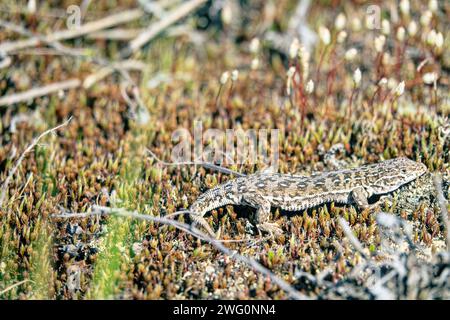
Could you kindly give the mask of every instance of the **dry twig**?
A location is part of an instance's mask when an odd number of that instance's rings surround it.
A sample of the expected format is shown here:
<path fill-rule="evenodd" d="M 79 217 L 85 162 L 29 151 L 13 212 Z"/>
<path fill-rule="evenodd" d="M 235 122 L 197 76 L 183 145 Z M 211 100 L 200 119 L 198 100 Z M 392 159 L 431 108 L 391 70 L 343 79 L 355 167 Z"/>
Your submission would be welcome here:
<path fill-rule="evenodd" d="M 123 41 L 129 41 L 137 37 L 143 30 L 144 29 L 132 29 L 118 28 L 114 28 L 116 29 L 103 30 L 88 34 L 87 37 L 89 39 L 103 39 Z"/>
<path fill-rule="evenodd" d="M 6 196 L 9 184 L 14 175 L 27 154 L 35 147 L 40 140 L 41 139 L 48 134 L 56 131 L 59 129 L 68 125 L 72 118 L 71 116 L 70 118 L 63 123 L 51 129 L 47 130 L 42 133 L 32 141 L 32 142 L 25 150 L 21 155 L 14 166 L 9 172 L 7 177 L 1 187 L 0 202 L 0 208 L 2 207 L 4 199 Z"/>
<path fill-rule="evenodd" d="M 205 0 L 191 0 L 188 2 L 186 2 L 177 8 L 167 13 L 164 19 L 157 22 L 151 25 L 147 29 L 142 32 L 134 39 L 130 42 L 128 47 L 122 51 L 122 57 L 126 57 L 130 55 L 138 50 L 147 43 L 168 27 L 173 24 L 187 15 L 192 11 L 207 1 Z"/>
<path fill-rule="evenodd" d="M 1 291 L 0 292 L 0 296 L 15 288 L 16 287 L 28 282 L 33 282 L 32 280 L 26 279 L 21 281 L 20 281 L 6 288 Z"/>
<path fill-rule="evenodd" d="M 94 84 L 108 76 L 118 69 L 123 70 L 130 70 L 139 71 L 143 70 L 146 66 L 143 62 L 135 60 L 126 60 L 113 63 L 109 66 L 104 67 L 86 77 L 83 82 L 83 87 L 86 89 L 90 88 Z"/>
<path fill-rule="evenodd" d="M 242 177 L 246 175 L 230 169 L 229 169 L 216 165 L 212 163 L 199 161 L 191 161 L 172 163 L 166 162 L 162 160 L 155 154 L 149 149 L 147 149 L 147 151 L 151 156 L 153 158 L 159 163 L 166 166 L 170 166 L 189 165 L 199 165 L 209 169 L 215 170 L 226 174 L 234 175 L 238 177 Z"/>
<path fill-rule="evenodd" d="M 59 90 L 64 90 L 76 88 L 81 85 L 81 81 L 78 79 L 71 79 L 65 81 L 53 83 L 42 87 L 34 88 L 24 92 L 18 93 L 13 94 L 1 97 L 0 100 L 0 106 L 7 106 L 24 101 L 30 100 L 39 97 L 47 95 L 51 93 L 61 91 Z"/>

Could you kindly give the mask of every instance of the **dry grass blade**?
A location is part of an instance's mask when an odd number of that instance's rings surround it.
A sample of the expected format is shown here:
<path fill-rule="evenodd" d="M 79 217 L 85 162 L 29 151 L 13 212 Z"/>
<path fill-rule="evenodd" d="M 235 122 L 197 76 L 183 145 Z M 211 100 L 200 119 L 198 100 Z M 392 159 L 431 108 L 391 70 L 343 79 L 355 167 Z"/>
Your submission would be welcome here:
<path fill-rule="evenodd" d="M 29 37 L 31 39 L 36 38 L 42 43 L 47 44 L 52 47 L 57 51 L 62 54 L 72 56 L 78 56 L 85 55 L 84 49 L 70 48 L 63 45 L 57 41 L 49 41 L 46 36 L 39 34 L 34 33 L 23 27 L 7 21 L 0 19 L 0 26 L 10 30 L 21 35 Z M 15 52 L 5 51 L 4 54 L 11 54 Z"/>
<path fill-rule="evenodd" d="M 59 129 L 68 125 L 72 118 L 71 117 L 63 123 L 55 127 L 45 131 L 35 138 L 29 146 L 25 150 L 21 155 L 14 166 L 9 172 L 7 177 L 1 187 L 0 202 L 0 207 L 2 207 L 4 199 L 5 199 L 9 184 L 14 175 L 27 154 L 32 150 L 43 137 L 49 134 L 58 130 Z"/>

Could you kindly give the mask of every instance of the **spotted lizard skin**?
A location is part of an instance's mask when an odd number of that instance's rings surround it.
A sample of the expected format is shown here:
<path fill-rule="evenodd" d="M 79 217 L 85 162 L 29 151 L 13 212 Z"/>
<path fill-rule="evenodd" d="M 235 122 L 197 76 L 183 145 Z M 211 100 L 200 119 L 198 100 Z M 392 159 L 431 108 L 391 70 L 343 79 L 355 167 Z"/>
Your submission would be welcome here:
<path fill-rule="evenodd" d="M 357 168 L 315 173 L 309 176 L 262 172 L 234 179 L 213 188 L 204 193 L 194 202 L 190 208 L 192 220 L 196 223 L 200 223 L 210 234 L 214 235 L 209 225 L 203 217 L 208 211 L 227 205 L 247 205 L 257 209 L 256 218 L 257 227 L 261 230 L 269 232 L 281 232 L 277 225 L 269 222 L 270 212 L 271 207 L 280 208 L 287 211 L 299 211 L 326 203 L 332 202 L 344 204 L 356 204 L 358 208 L 363 209 L 369 207 L 368 199 L 374 195 L 380 195 L 389 193 L 425 174 L 427 170 L 426 165 L 401 157 L 374 164 L 365 165 Z"/>

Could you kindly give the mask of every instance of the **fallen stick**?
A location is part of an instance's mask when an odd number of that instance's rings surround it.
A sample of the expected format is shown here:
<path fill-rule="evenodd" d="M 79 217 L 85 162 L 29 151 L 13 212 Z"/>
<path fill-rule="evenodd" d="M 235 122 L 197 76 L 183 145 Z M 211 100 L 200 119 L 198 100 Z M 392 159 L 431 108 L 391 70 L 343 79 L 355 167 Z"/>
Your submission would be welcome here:
<path fill-rule="evenodd" d="M 129 41 L 137 37 L 143 30 L 144 29 L 132 29 L 118 28 L 114 28 L 116 29 L 104 30 L 95 32 L 87 35 L 87 39 L 103 40 L 105 39 L 110 40 Z"/>
<path fill-rule="evenodd" d="M 0 98 L 0 106 L 7 106 L 24 101 L 30 100 L 39 97 L 44 96 L 57 91 L 70 89 L 79 87 L 81 85 L 81 81 L 78 79 L 71 79 L 64 81 L 50 84 L 42 87 L 34 88 L 24 92 L 4 96 Z"/>
<path fill-rule="evenodd" d="M 206 0 L 191 0 L 188 2 L 186 2 L 177 8 L 172 10 L 161 20 L 151 25 L 147 29 L 142 32 L 134 39 L 130 41 L 129 46 L 122 51 L 121 54 L 122 57 L 127 57 L 138 50 L 165 29 L 171 25 L 187 15 L 202 4 L 206 2 Z"/>
<path fill-rule="evenodd" d="M 0 45 L 0 52 L 7 53 L 13 51 L 36 46 L 42 42 L 46 43 L 70 39 L 78 37 L 125 23 L 135 20 L 143 16 L 144 12 L 140 9 L 133 9 L 108 16 L 98 20 L 84 24 L 77 28 L 65 30 L 46 35 L 43 42 L 39 37 L 33 37 L 29 39 L 10 42 L 6 42 Z"/>
<path fill-rule="evenodd" d="M 7 177 L 1 187 L 0 202 L 0 208 L 2 207 L 5 196 L 10 182 L 25 157 L 37 144 L 40 140 L 41 139 L 48 134 L 53 132 L 65 126 L 70 122 L 72 118 L 71 117 L 63 123 L 51 129 L 47 130 L 42 133 L 32 141 L 32 142 L 25 150 L 21 155 L 14 166 L 9 172 Z"/>
<path fill-rule="evenodd" d="M 28 282 L 34 282 L 34 281 L 27 279 L 20 281 L 8 287 L 1 291 L 0 292 L 0 296 L 15 288 L 16 287 Z"/>
<path fill-rule="evenodd" d="M 246 176 L 245 174 L 220 166 L 214 164 L 209 162 L 197 161 L 175 162 L 174 163 L 166 162 L 162 160 L 154 153 L 149 149 L 146 149 L 147 151 L 151 156 L 153 158 L 160 164 L 167 166 L 193 165 L 199 165 L 209 169 L 216 170 L 225 174 L 227 174 L 234 175 L 238 177 L 242 177 Z"/>
<path fill-rule="evenodd" d="M 26 40 L 36 39 L 39 41 L 35 44 L 39 44 L 42 43 L 47 44 L 56 50 L 66 55 L 74 56 L 85 55 L 84 51 L 76 48 L 69 48 L 56 41 L 50 42 L 48 41 L 46 36 L 39 34 L 33 33 L 25 28 L 19 25 L 0 19 L 0 27 L 4 28 L 25 36 L 30 38 Z M 4 52 L 0 50 L 0 53 L 6 55 L 6 51 Z M 20 41 L 26 41 L 25 39 Z M 11 54 L 11 52 L 8 53 Z"/>

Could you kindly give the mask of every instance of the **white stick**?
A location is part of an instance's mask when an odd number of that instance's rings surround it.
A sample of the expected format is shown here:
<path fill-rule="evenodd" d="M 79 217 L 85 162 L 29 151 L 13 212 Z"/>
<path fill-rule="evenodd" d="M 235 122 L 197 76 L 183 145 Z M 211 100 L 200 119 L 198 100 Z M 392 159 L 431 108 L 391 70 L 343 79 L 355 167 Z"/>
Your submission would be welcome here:
<path fill-rule="evenodd" d="M 86 77 L 83 82 L 83 88 L 87 89 L 99 81 L 103 79 L 111 74 L 116 70 L 120 69 L 125 70 L 130 70 L 141 71 L 145 69 L 146 67 L 145 63 L 137 60 L 123 60 L 125 61 L 120 61 L 116 63 L 112 63 L 111 66 L 107 66 L 102 68 L 96 72 L 93 73 Z"/>
<path fill-rule="evenodd" d="M 71 79 L 64 81 L 50 84 L 42 87 L 34 88 L 24 92 L 8 95 L 0 98 L 0 106 L 8 106 L 20 102 L 25 101 L 39 97 L 44 96 L 57 91 L 70 89 L 75 88 L 81 85 L 81 81 L 78 79 Z"/>
<path fill-rule="evenodd" d="M 130 42 L 129 47 L 122 52 L 122 56 L 128 56 L 138 50 L 165 29 L 171 25 L 187 15 L 202 4 L 206 2 L 206 0 L 191 0 L 188 2 L 186 2 L 177 8 L 171 11 L 161 20 L 151 25 L 147 29 L 142 32 L 134 39 Z"/>

